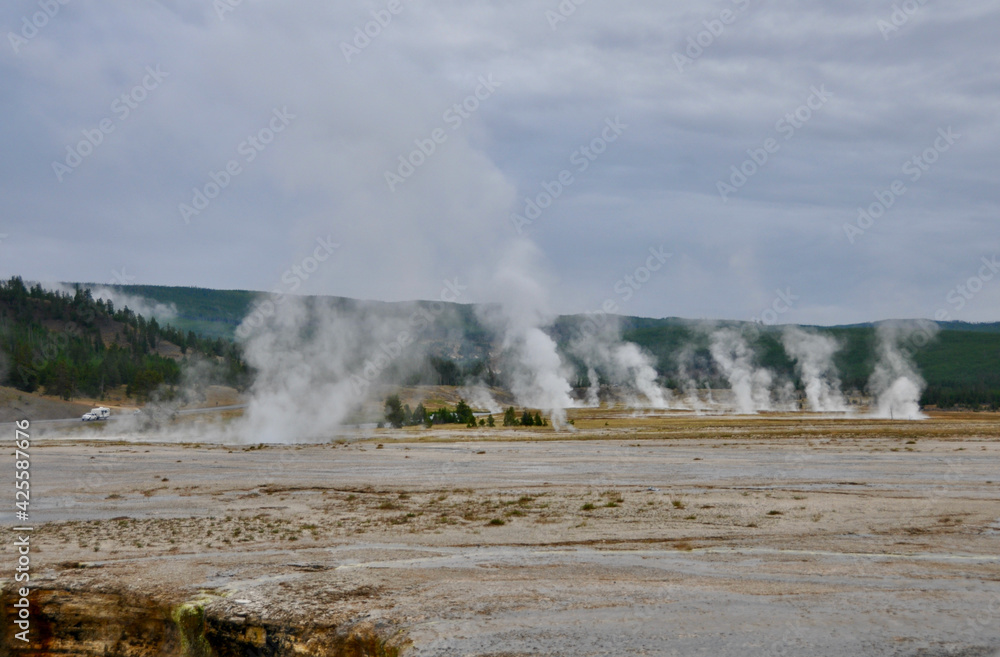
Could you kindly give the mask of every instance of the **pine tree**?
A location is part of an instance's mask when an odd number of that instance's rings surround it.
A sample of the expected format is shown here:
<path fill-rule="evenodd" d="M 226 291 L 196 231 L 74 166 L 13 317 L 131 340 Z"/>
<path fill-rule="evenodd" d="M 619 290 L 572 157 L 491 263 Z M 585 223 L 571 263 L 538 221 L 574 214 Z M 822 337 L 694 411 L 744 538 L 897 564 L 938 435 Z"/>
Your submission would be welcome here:
<path fill-rule="evenodd" d="M 457 422 L 464 423 L 468 426 L 475 422 L 474 414 L 471 408 L 464 400 L 460 399 L 456 407 L 455 414 Z"/>
<path fill-rule="evenodd" d="M 385 402 L 385 420 L 394 428 L 402 428 L 405 418 L 402 404 L 398 395 L 390 395 Z"/>
<path fill-rule="evenodd" d="M 411 424 L 416 425 L 420 425 L 427 424 L 427 411 L 422 403 L 418 403 L 418 404 L 411 414 L 410 419 Z"/>
<path fill-rule="evenodd" d="M 504 413 L 503 426 L 507 427 L 512 426 L 518 426 L 519 422 L 517 418 L 515 409 L 513 407 L 509 407 Z"/>

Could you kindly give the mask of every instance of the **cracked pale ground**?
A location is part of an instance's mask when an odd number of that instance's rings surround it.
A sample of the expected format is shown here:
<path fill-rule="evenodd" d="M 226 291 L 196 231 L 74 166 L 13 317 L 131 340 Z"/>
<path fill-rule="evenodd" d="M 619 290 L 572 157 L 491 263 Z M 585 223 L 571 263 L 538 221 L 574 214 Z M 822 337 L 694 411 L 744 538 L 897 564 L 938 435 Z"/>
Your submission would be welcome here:
<path fill-rule="evenodd" d="M 368 441 L 281 447 L 144 444 L 40 438 L 33 447 L 34 566 L 42 587 L 75 595 L 120 591 L 173 604 L 198 598 L 210 617 L 248 627 L 366 624 L 374 633 L 414 655 L 994 655 L 1000 647 L 1000 417 L 988 414 L 942 415 L 920 424 L 793 416 L 730 418 L 669 415 L 633 417 L 621 412 L 590 411 L 576 413 L 577 432 L 472 429 L 381 431 Z M 0 559 L 13 560 L 10 540 Z"/>

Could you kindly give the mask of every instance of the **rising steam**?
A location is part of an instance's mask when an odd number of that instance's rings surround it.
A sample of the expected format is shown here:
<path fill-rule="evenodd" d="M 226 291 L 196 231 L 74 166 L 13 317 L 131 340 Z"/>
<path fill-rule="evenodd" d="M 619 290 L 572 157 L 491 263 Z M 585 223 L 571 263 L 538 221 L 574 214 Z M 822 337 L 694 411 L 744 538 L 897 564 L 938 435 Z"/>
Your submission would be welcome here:
<path fill-rule="evenodd" d="M 93 298 L 112 302 L 117 311 L 127 307 L 137 314 L 142 315 L 147 319 L 154 318 L 161 322 L 166 322 L 176 318 L 177 314 L 176 304 L 171 303 L 165 304 L 141 296 L 133 295 L 112 287 L 100 286 L 82 286 L 89 288 Z M 44 289 L 74 296 L 76 291 L 75 287 L 60 283 L 39 283 Z"/>
<path fill-rule="evenodd" d="M 543 409 L 550 417 L 554 428 L 558 429 L 566 426 L 566 410 L 574 405 L 566 366 L 558 352 L 556 342 L 543 329 L 551 324 L 552 319 L 544 290 L 533 273 L 540 255 L 537 247 L 529 241 L 521 240 L 512 244 L 494 277 L 496 290 L 503 300 L 499 313 L 486 313 L 483 318 L 502 334 L 502 348 L 511 371 L 509 377 L 512 392 L 522 407 Z"/>
<path fill-rule="evenodd" d="M 835 338 L 789 325 L 783 332 L 782 340 L 786 354 L 795 361 L 796 370 L 803 384 L 809 409 L 814 412 L 845 412 L 848 408 L 841 389 L 841 382 L 832 359 L 842 346 Z"/>
<path fill-rule="evenodd" d="M 244 342 L 245 360 L 256 372 L 242 426 L 243 441 L 289 443 L 328 439 L 368 397 L 384 371 L 414 368 L 419 355 L 411 346 L 412 329 L 405 320 L 361 307 L 345 311 L 333 307 L 320 298 L 307 299 L 287 296 L 272 312 L 264 315 L 262 325 L 252 328 Z"/>
<path fill-rule="evenodd" d="M 741 333 L 735 329 L 722 329 L 713 333 L 710 339 L 710 350 L 714 360 L 728 381 L 734 397 L 734 410 L 740 414 L 754 414 L 761 411 L 771 411 L 774 407 L 771 397 L 771 388 L 774 378 L 772 371 L 756 366 L 754 354 Z"/>
<path fill-rule="evenodd" d="M 920 410 L 920 398 L 927 384 L 918 372 L 912 358 L 912 348 L 924 346 L 936 336 L 939 327 L 931 322 L 915 323 L 883 323 L 877 327 L 878 351 L 879 359 L 868 383 L 869 392 L 876 398 L 872 415 L 877 418 L 915 420 L 927 418 Z"/>
<path fill-rule="evenodd" d="M 632 342 L 622 341 L 620 327 L 616 317 L 599 323 L 592 321 L 585 322 L 579 334 L 570 344 L 569 351 L 581 360 L 588 369 L 588 377 L 591 388 L 588 392 L 587 406 L 599 406 L 597 395 L 599 391 L 599 371 L 610 384 L 623 390 L 626 396 L 626 403 L 633 408 L 666 409 L 670 407 L 670 391 L 660 386 L 653 358 Z"/>

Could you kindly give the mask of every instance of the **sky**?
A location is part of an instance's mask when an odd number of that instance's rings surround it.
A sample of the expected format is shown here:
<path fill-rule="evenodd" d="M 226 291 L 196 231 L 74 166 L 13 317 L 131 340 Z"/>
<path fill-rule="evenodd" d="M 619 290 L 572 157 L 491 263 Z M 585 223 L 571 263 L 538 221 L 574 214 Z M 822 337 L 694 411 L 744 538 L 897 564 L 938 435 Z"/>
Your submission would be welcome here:
<path fill-rule="evenodd" d="M 711 2 L 564 0 L 355 0 L 344 2 L 253 0 L 135 0 L 124 4 L 84 0 L 8 0 L 0 10 L 0 276 L 45 281 L 178 285 L 390 300 L 494 301 L 497 264 L 522 241 L 537 245 L 539 278 L 555 313 L 609 310 L 623 314 L 831 325 L 894 318 L 1000 321 L 1000 236 L 998 225 L 1000 134 L 1000 2 L 719 0 Z"/>

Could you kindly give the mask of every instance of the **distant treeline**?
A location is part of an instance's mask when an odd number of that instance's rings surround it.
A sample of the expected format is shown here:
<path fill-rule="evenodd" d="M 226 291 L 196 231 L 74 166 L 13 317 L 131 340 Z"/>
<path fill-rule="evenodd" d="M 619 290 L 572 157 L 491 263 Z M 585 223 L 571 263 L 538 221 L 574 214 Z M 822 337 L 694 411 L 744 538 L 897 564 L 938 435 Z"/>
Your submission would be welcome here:
<path fill-rule="evenodd" d="M 464 400 L 460 400 L 453 412 L 443 406 L 436 411 L 428 411 L 421 402 L 412 411 L 408 404 L 403 404 L 398 395 L 392 395 L 385 400 L 385 419 L 387 424 L 395 428 L 401 428 L 405 426 L 425 426 L 429 427 L 436 424 L 464 424 L 471 427 L 477 425 L 473 411 Z"/>
<path fill-rule="evenodd" d="M 495 427 L 496 421 L 491 414 L 477 419 L 471 407 L 461 398 L 453 411 L 443 406 L 436 411 L 428 411 L 421 402 L 412 411 L 408 404 L 403 404 L 398 395 L 391 395 L 385 401 L 385 423 L 394 428 L 401 428 L 405 426 L 430 426 L 442 424 L 463 424 L 467 427 Z M 514 407 L 508 407 L 503 415 L 503 427 L 520 426 L 547 426 L 548 422 L 542 417 L 539 411 L 532 412 L 526 409 L 519 418 Z"/>
<path fill-rule="evenodd" d="M 0 284 L 0 381 L 25 391 L 42 389 L 64 397 L 79 394 L 98 397 L 102 391 L 124 384 L 133 396 L 142 397 L 161 383 L 176 385 L 182 375 L 178 360 L 157 355 L 157 347 L 162 341 L 176 345 L 184 356 L 202 356 L 213 364 L 215 380 L 239 387 L 248 386 L 252 376 L 233 341 L 233 331 L 261 295 L 253 292 L 146 286 L 111 286 L 121 291 L 176 306 L 178 314 L 168 327 L 102 300 L 94 300 L 84 284 L 73 294 L 49 292 L 34 284 L 29 290 L 18 277 Z M 945 408 L 996 408 L 1000 402 L 1000 324 L 946 323 L 935 341 L 914 351 L 916 365 L 928 384 L 921 403 Z M 430 356 L 421 369 L 406 368 L 394 362 L 378 378 L 379 382 L 403 385 L 461 385 L 478 383 L 509 389 L 511 365 L 490 355 L 496 353 L 495 337 L 480 321 L 476 306 L 444 304 L 451 311 L 442 314 L 419 340 Z M 708 347 L 708 333 L 702 324 L 677 318 L 656 319 L 619 317 L 623 337 L 653 354 L 661 385 L 676 389 L 682 386 L 678 356 L 686 354 L 685 371 L 704 385 L 723 388 L 727 384 L 715 368 Z M 870 325 L 815 329 L 836 338 L 844 345 L 835 358 L 845 392 L 864 394 L 876 361 L 876 329 Z M 781 342 L 780 327 L 752 327 L 745 332 L 759 364 L 802 387 Z M 569 345 L 585 316 L 562 316 L 550 332 L 560 346 Z M 367 304 L 362 302 L 333 296 L 327 301 L 346 314 Z M 585 365 L 570 358 L 576 376 L 570 382 L 581 389 L 590 385 Z M 387 312 L 408 312 L 425 302 L 374 304 Z M 727 325 L 747 329 L 747 323 L 732 322 Z M 101 333 L 115 339 L 105 345 Z"/>
<path fill-rule="evenodd" d="M 100 397 L 107 390 L 126 384 L 128 395 L 142 400 L 162 384 L 177 386 L 181 380 L 181 366 L 176 359 L 164 357 L 156 352 L 164 341 L 177 346 L 182 355 L 199 355 L 210 363 L 210 375 L 218 382 L 237 386 L 246 385 L 248 372 L 235 345 L 228 340 L 203 338 L 190 331 L 186 333 L 171 326 L 161 326 L 155 318 L 147 319 L 127 308 L 115 308 L 112 302 L 93 298 L 89 289 L 79 287 L 74 294 L 45 290 L 40 285 L 26 286 L 20 277 L 0 283 L 0 358 L 6 361 L 6 368 L 0 368 L 0 382 L 26 392 L 41 390 L 68 400 L 77 395 Z"/>

